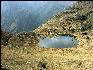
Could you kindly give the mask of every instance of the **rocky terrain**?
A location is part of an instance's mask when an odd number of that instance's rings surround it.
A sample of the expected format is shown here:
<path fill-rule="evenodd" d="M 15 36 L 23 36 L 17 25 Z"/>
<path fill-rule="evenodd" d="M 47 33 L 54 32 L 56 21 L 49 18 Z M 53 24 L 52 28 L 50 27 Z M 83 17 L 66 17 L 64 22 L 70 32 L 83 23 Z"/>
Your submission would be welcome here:
<path fill-rule="evenodd" d="M 1 62 L 2 68 L 5 68 L 9 70 L 93 70 L 93 19 L 93 2 L 91 1 L 78 1 L 73 7 L 66 10 L 58 13 L 49 20 L 44 24 L 43 24 L 36 29 L 32 31 L 25 31 L 12 36 L 8 41 L 8 45 L 4 46 L 3 44 L 1 47 Z M 58 35 L 64 35 L 75 36 L 77 40 L 81 41 L 79 42 L 77 47 L 61 48 L 41 48 L 37 45 L 41 38 L 42 39 L 46 37 L 55 37 Z M 29 42 L 29 45 L 23 45 L 27 42 Z"/>

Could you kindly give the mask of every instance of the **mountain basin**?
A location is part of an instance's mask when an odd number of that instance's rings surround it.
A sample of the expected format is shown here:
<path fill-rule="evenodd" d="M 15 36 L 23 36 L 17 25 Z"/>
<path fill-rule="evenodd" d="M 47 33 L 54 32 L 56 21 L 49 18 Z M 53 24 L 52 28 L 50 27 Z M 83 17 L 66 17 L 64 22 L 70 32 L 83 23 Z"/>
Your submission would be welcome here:
<path fill-rule="evenodd" d="M 41 47 L 46 48 L 63 48 L 74 47 L 78 45 L 79 41 L 75 39 L 74 35 L 73 37 L 71 36 L 59 36 L 55 37 L 51 37 L 53 38 L 47 37 L 43 39 L 40 39 L 39 43 L 37 44 Z"/>

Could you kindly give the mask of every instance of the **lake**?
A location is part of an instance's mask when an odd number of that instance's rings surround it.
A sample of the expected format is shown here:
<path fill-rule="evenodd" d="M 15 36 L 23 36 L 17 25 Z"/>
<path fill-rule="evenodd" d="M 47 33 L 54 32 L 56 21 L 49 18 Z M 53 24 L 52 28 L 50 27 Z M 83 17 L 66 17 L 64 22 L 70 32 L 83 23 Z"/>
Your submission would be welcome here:
<path fill-rule="evenodd" d="M 78 45 L 79 41 L 74 38 L 75 37 L 65 36 L 58 36 L 56 37 L 51 37 L 53 38 L 48 37 L 40 40 L 41 41 L 37 44 L 41 47 L 48 48 L 53 48 L 51 47 L 56 48 L 63 48 L 74 47 Z"/>

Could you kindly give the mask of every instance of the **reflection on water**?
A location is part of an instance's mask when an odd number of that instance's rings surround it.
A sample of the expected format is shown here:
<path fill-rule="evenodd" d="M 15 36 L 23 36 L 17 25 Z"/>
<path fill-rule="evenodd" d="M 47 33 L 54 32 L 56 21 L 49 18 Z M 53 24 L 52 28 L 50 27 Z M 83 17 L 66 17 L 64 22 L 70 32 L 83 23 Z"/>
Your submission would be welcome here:
<path fill-rule="evenodd" d="M 76 41 L 74 37 L 66 36 L 57 36 L 56 38 L 52 37 L 53 38 L 46 37 L 48 38 L 41 39 L 39 43 L 37 44 L 41 47 L 48 48 L 52 47 L 57 48 L 67 48 L 71 46 L 73 46 L 71 47 L 77 46 L 77 45 L 79 41 L 77 39 Z"/>

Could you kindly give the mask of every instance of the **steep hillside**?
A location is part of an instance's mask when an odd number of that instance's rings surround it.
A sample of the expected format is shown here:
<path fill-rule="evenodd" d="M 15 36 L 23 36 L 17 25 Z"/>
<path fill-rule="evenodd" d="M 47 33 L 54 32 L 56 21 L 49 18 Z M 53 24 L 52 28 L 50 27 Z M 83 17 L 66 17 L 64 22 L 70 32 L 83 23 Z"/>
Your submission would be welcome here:
<path fill-rule="evenodd" d="M 14 35 L 9 32 L 1 30 L 1 45 L 7 45 L 8 44 L 8 40 Z"/>
<path fill-rule="evenodd" d="M 44 24 L 43 24 L 39 27 L 36 29 L 32 31 L 27 31 L 19 33 L 11 37 L 11 39 L 9 39 L 8 45 L 1 48 L 1 60 L 2 68 L 6 68 L 10 70 L 46 70 L 93 70 L 93 19 L 92 21 L 93 13 L 93 2 L 91 1 L 78 1 L 73 7 L 66 10 L 62 12 L 57 13 L 57 14 L 50 19 Z M 78 46 L 77 47 L 61 48 L 40 48 L 37 43 L 42 39 L 46 37 L 55 37 L 58 35 L 71 35 L 75 36 L 77 40 L 79 40 Z M 29 45 L 23 45 L 27 42 L 29 42 Z"/>
<path fill-rule="evenodd" d="M 14 33 L 16 33 L 24 31 L 30 31 L 35 29 L 42 24 L 44 24 L 47 20 L 53 16 L 53 14 L 57 13 L 58 12 L 66 9 L 70 7 L 70 5 L 74 2 L 69 2 L 69 4 L 67 0 L 67 2 L 55 2 L 57 1 L 53 2 L 53 1 L 51 2 L 45 1 L 46 2 L 42 1 L 38 2 L 40 1 L 33 2 L 35 1 L 27 1 L 29 2 L 21 1 L 22 2 L 18 1 L 15 2 L 11 1 L 5 1 L 3 2 L 2 0 L 1 5 L 1 28 L 4 30 Z"/>
<path fill-rule="evenodd" d="M 53 28 L 56 29 L 59 27 L 60 29 L 60 27 L 65 29 L 66 31 L 70 30 L 78 32 L 76 31 L 85 31 L 93 28 L 93 22 L 92 18 L 93 12 L 93 7 L 92 9 L 93 5 L 92 6 L 93 3 L 92 2 L 88 2 L 84 3 L 86 2 L 82 3 L 84 2 L 80 2 L 76 4 L 76 5 L 69 9 L 64 11 L 65 12 L 60 12 L 52 18 L 45 24 L 41 24 L 43 25 L 41 26 L 34 31 L 36 31 L 43 32 L 41 31 L 45 32 L 43 31 L 45 27 L 47 31 L 48 30 L 51 28 L 52 30 Z M 66 27 L 66 30 L 64 26 L 67 26 L 69 28 L 67 29 Z"/>

